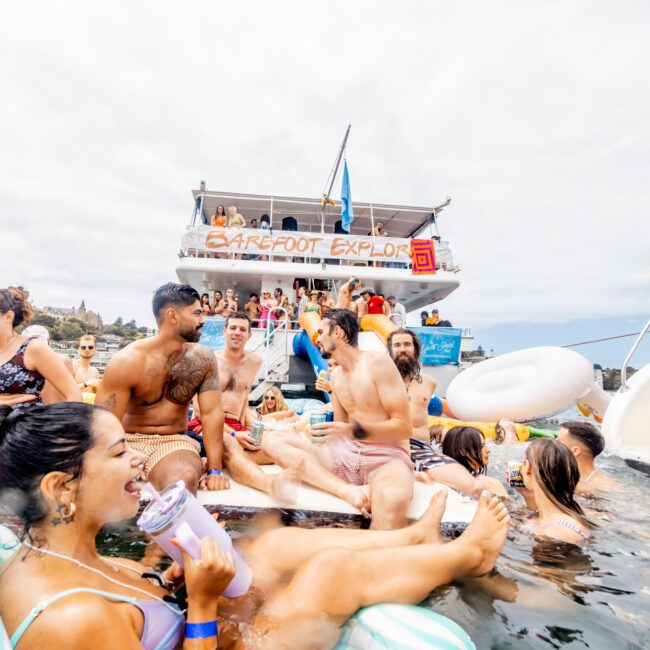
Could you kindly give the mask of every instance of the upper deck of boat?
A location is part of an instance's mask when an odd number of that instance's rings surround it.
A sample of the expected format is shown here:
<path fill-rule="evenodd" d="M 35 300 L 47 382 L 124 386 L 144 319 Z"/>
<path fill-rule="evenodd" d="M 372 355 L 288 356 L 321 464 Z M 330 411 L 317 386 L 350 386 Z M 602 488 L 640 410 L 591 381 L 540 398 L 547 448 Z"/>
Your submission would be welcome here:
<path fill-rule="evenodd" d="M 177 274 L 181 280 L 208 291 L 227 286 L 237 287 L 240 293 L 259 292 L 265 285 L 296 286 L 296 280 L 331 282 L 334 289 L 353 274 L 365 285 L 384 295 L 397 295 L 409 311 L 440 300 L 459 286 L 449 244 L 440 237 L 436 217 L 436 208 L 353 202 L 354 220 L 348 233 L 341 226 L 341 201 L 324 202 L 320 199 L 194 190 L 194 209 L 181 245 Z M 434 240 L 436 274 L 414 275 L 412 269 L 411 242 L 413 238 Z M 227 212 L 231 205 L 244 217 L 247 226 L 240 228 L 212 227 L 212 218 L 220 204 Z M 381 223 L 385 236 L 377 235 L 375 229 Z M 257 228 L 250 227 L 253 220 L 257 220 Z"/>

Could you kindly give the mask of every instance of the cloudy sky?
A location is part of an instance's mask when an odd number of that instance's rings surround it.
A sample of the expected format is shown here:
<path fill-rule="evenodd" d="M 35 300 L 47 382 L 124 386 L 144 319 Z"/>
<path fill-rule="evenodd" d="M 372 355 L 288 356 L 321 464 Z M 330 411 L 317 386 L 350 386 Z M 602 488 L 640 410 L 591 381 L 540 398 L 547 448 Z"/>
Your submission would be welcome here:
<path fill-rule="evenodd" d="M 0 88 L 0 285 L 24 283 L 38 305 L 72 306 L 83 299 L 109 322 L 119 315 L 150 324 L 149 300 L 152 289 L 175 276 L 176 253 L 192 207 L 190 191 L 204 177 L 210 189 L 318 197 L 347 124 L 353 124 L 348 153 L 353 198 L 359 200 L 432 206 L 450 195 L 453 203 L 441 215 L 441 229 L 462 269 L 460 289 L 440 306 L 455 325 L 473 327 L 484 346 L 497 352 L 546 341 L 550 331 L 560 344 L 634 331 L 650 313 L 650 184 L 647 179 L 650 160 L 650 6 L 644 1 L 437 2 L 304 2 L 33 2 L 15 3 L 0 23 Z M 614 365 L 621 355 L 609 349 L 598 361 Z"/>

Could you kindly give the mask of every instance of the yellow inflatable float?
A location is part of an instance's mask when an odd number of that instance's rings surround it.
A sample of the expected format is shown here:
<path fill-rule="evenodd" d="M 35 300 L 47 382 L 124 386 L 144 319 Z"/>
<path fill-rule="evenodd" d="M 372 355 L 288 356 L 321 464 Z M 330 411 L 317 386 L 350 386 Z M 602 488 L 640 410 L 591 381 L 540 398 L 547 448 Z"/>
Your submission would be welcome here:
<path fill-rule="evenodd" d="M 492 423 L 475 421 L 464 421 L 442 416 L 429 416 L 428 423 L 430 428 L 435 426 L 442 427 L 442 433 L 445 434 L 451 429 L 455 427 L 470 427 L 475 428 L 482 432 L 486 439 L 492 439 L 496 438 L 496 423 Z M 517 437 L 520 441 L 527 441 L 531 434 L 529 427 L 518 423 L 514 423 Z"/>

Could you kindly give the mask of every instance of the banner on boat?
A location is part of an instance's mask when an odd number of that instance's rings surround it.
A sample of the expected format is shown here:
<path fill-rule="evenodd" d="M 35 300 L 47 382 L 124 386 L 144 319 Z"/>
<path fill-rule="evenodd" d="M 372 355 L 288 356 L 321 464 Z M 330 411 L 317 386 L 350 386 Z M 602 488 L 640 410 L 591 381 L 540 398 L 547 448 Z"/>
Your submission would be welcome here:
<path fill-rule="evenodd" d="M 274 232 L 257 229 L 198 226 L 185 234 L 182 241 L 183 248 L 218 253 L 231 253 L 258 256 L 285 256 L 330 259 L 367 259 L 408 264 L 411 260 L 410 239 L 395 238 L 367 237 L 321 233 L 278 231 Z"/>
<path fill-rule="evenodd" d="M 422 365 L 434 365 L 455 364 L 459 363 L 460 352 L 462 333 L 462 329 L 458 328 L 436 327 L 410 327 L 412 331 L 416 332 L 421 342 L 422 348 L 420 358 Z"/>

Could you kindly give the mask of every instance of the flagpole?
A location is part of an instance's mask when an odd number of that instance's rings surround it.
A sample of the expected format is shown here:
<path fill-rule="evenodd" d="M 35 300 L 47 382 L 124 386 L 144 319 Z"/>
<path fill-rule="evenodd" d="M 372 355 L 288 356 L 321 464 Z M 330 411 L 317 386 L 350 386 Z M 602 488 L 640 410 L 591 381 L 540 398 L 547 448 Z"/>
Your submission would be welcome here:
<path fill-rule="evenodd" d="M 329 199 L 332 189 L 333 185 L 335 181 L 339 166 L 344 153 L 347 141 L 351 127 L 351 125 L 348 125 L 343 141 L 336 160 L 333 173 L 331 179 L 330 185 L 325 196 L 325 204 L 329 203 Z"/>

